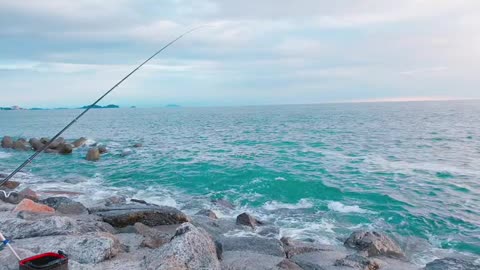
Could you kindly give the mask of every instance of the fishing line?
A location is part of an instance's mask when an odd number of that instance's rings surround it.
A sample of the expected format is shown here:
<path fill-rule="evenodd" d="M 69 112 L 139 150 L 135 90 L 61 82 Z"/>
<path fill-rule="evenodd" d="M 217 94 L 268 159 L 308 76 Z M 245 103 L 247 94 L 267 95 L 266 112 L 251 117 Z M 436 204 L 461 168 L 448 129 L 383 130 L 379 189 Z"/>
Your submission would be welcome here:
<path fill-rule="evenodd" d="M 186 35 L 191 33 L 201 28 L 208 27 L 204 25 L 192 29 L 178 36 L 178 37 L 171 41 L 147 59 L 125 76 L 93 103 L 90 105 L 61 130 L 48 142 L 44 146 L 39 149 L 3 180 L 0 182 L 0 186 L 4 185 L 8 181 L 17 173 L 32 161 L 35 157 L 48 148 L 50 144 L 54 142 L 57 138 L 71 126 L 76 122 L 86 113 L 105 97 L 110 93 L 133 74 L 152 59 L 164 50 L 182 38 Z"/>

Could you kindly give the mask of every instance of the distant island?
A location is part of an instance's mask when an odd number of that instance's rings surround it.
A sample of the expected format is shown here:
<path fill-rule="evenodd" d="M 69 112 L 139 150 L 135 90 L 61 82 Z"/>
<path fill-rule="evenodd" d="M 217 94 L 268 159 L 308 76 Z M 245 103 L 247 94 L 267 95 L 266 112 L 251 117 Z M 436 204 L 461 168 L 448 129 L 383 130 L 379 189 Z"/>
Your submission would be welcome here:
<path fill-rule="evenodd" d="M 175 108 L 182 107 L 180 105 L 174 104 L 168 104 L 164 107 L 171 108 Z"/>
<path fill-rule="evenodd" d="M 96 105 L 91 108 L 93 109 L 106 109 L 117 108 L 121 108 L 118 105 L 110 104 L 106 106 Z M 89 107 L 91 105 L 88 105 L 81 107 L 81 109 L 85 109 Z"/>

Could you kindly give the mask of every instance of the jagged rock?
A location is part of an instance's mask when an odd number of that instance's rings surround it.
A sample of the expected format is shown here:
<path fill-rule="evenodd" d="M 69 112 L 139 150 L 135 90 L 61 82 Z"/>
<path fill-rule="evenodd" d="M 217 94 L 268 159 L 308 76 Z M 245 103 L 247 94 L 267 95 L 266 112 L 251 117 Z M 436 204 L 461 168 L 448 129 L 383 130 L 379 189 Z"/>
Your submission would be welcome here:
<path fill-rule="evenodd" d="M 280 241 L 277 239 L 266 238 L 254 236 L 247 236 L 243 237 L 224 237 L 219 240 L 222 244 L 224 252 L 231 251 L 244 251 L 253 252 L 259 254 L 263 254 L 275 256 L 280 257 L 285 257 L 285 252 Z"/>
<path fill-rule="evenodd" d="M 288 259 L 285 259 L 278 264 L 277 263 L 278 270 L 303 270 L 300 266 Z"/>
<path fill-rule="evenodd" d="M 13 204 L 17 204 L 21 202 L 24 199 L 23 196 L 19 195 L 19 193 L 15 192 L 7 192 L 8 197 L 7 198 L 3 192 L 0 192 L 0 200 L 1 200 L 5 202 Z"/>
<path fill-rule="evenodd" d="M 170 235 L 167 234 L 153 228 L 151 228 L 141 223 L 135 223 L 134 228 L 137 234 L 144 236 L 144 240 L 142 241 L 141 246 L 154 249 L 159 247 L 170 241 Z"/>
<path fill-rule="evenodd" d="M 243 213 L 239 215 L 238 215 L 236 219 L 237 226 L 238 225 L 242 225 L 249 226 L 253 228 L 254 228 L 258 225 L 263 225 L 263 223 L 247 213 Z"/>
<path fill-rule="evenodd" d="M 60 143 L 56 148 L 59 154 L 64 154 L 62 155 L 71 154 L 73 151 L 73 146 L 72 144 L 64 143 Z"/>
<path fill-rule="evenodd" d="M 136 143 L 131 147 L 138 148 L 143 147 L 143 144 L 141 143 Z"/>
<path fill-rule="evenodd" d="M 378 263 L 373 260 L 367 258 L 356 254 L 351 254 L 342 259 L 337 260 L 334 264 L 334 266 L 341 266 L 348 267 L 360 270 L 377 270 L 380 268 L 378 264 Z"/>
<path fill-rule="evenodd" d="M 98 161 L 100 158 L 100 153 L 98 148 L 94 147 L 92 148 L 90 148 L 87 153 L 86 160 L 91 161 Z"/>
<path fill-rule="evenodd" d="M 4 136 L 1 142 L 1 147 L 4 148 L 12 148 L 14 144 L 14 143 L 13 139 L 9 136 Z"/>
<path fill-rule="evenodd" d="M 0 187 L 2 189 L 6 188 L 7 189 L 13 189 L 17 188 L 20 184 L 20 182 L 10 180 L 8 181 L 4 184 L 1 186 Z M 6 175 L 2 175 L 1 174 L 0 179 L 2 179 L 6 177 L 8 176 Z"/>
<path fill-rule="evenodd" d="M 85 137 L 82 137 L 78 139 L 73 142 L 72 145 L 76 148 L 84 146 L 86 144 L 87 140 Z"/>
<path fill-rule="evenodd" d="M 108 152 L 107 147 L 102 145 L 98 147 L 99 152 L 100 154 L 104 154 Z"/>
<path fill-rule="evenodd" d="M 90 213 L 94 213 L 103 218 L 104 221 L 112 225 L 112 226 L 121 228 L 129 225 L 133 225 L 138 222 L 142 223 L 148 226 L 179 224 L 189 221 L 188 217 L 182 212 L 174 208 L 165 206 L 132 205 L 124 205 L 120 206 L 90 209 Z"/>
<path fill-rule="evenodd" d="M 197 215 L 204 216 L 206 216 L 212 219 L 218 219 L 217 215 L 212 210 L 206 209 L 204 209 L 199 211 L 195 214 Z"/>
<path fill-rule="evenodd" d="M 366 252 L 367 256 L 379 256 L 381 255 L 400 258 L 405 257 L 404 253 L 401 249 L 394 241 L 384 234 L 373 231 L 373 232 L 362 231 L 358 231 L 351 234 L 345 242 L 345 246 Z"/>
<path fill-rule="evenodd" d="M 60 213 L 69 215 L 73 215 L 88 214 L 88 211 L 86 207 L 82 204 L 78 202 L 76 202 L 66 197 L 50 197 L 41 201 L 44 204 L 49 206 L 53 208 Z"/>
<path fill-rule="evenodd" d="M 18 193 L 20 197 L 29 199 L 36 202 L 37 200 L 38 202 L 39 197 L 36 192 L 29 188 L 26 188 L 24 189 Z"/>
<path fill-rule="evenodd" d="M 279 266 L 285 258 L 280 257 L 252 252 L 248 251 L 229 251 L 224 253 L 223 259 L 221 263 L 222 270 L 266 270 L 283 269 Z"/>
<path fill-rule="evenodd" d="M 24 199 L 12 210 L 15 212 L 20 212 L 22 211 L 40 213 L 54 213 L 55 211 L 54 209 L 46 205 L 40 204 L 33 201 L 29 199 Z"/>
<path fill-rule="evenodd" d="M 90 219 L 75 219 L 65 216 L 60 216 L 44 214 L 23 213 L 21 212 L 17 215 L 14 213 L 0 212 L 0 228 L 2 228 L 2 233 L 6 236 L 15 239 L 19 239 L 36 237 L 84 233 L 91 232 L 109 232 L 114 230 L 108 224 Z"/>
<path fill-rule="evenodd" d="M 29 143 L 34 150 L 37 151 L 41 149 L 44 145 L 39 139 L 35 138 L 31 138 L 29 141 Z"/>
<path fill-rule="evenodd" d="M 15 242 L 15 246 L 21 248 L 30 250 L 37 253 L 52 252 L 57 252 L 59 249 L 68 254 L 69 258 L 81 264 L 91 264 L 98 263 L 116 256 L 122 249 L 119 241 L 114 235 L 107 233 L 86 233 L 88 234 L 76 235 L 64 235 L 58 236 L 40 237 L 18 240 Z"/>
<path fill-rule="evenodd" d="M 26 144 L 27 143 L 23 141 L 25 140 L 17 139 L 19 140 L 15 141 L 12 147 L 14 149 L 20 151 L 26 151 L 30 150 L 30 147 Z"/>
<path fill-rule="evenodd" d="M 0 252 L 0 269 L 5 270 L 18 270 L 19 268 L 19 263 L 17 259 L 10 251 L 6 249 Z M 35 253 L 29 250 L 25 249 L 19 248 L 15 245 L 15 250 L 19 256 L 23 259 L 23 258 L 27 258 L 35 255 Z"/>
<path fill-rule="evenodd" d="M 214 242 L 205 230 L 196 227 L 190 223 L 184 223 L 177 229 L 175 234 L 170 243 L 166 244 L 160 248 L 155 250 L 147 259 L 147 269 L 151 270 L 184 269 L 188 270 L 201 269 L 220 270 L 220 264 L 217 258 L 216 249 Z"/>
<path fill-rule="evenodd" d="M 294 256 L 299 254 L 325 250 L 320 247 L 313 245 L 313 244 L 297 241 L 289 237 L 282 237 L 280 240 L 283 245 L 286 255 L 287 258 L 291 258 Z"/>
<path fill-rule="evenodd" d="M 457 258 L 443 258 L 441 259 L 437 259 L 432 262 L 428 263 L 424 269 L 427 270 L 476 270 L 480 269 L 480 264 L 473 261 L 468 261 L 463 259 Z"/>
<path fill-rule="evenodd" d="M 235 208 L 233 204 L 227 200 L 223 199 L 220 199 L 216 200 L 212 200 L 212 203 L 216 204 L 215 205 L 223 207 L 229 209 L 233 209 Z"/>

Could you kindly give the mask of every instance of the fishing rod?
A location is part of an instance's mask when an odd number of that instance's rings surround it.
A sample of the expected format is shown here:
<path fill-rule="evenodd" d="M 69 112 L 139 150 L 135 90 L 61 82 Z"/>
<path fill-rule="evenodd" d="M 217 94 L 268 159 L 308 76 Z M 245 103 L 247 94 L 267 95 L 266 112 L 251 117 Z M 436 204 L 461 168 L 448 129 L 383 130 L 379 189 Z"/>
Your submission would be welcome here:
<path fill-rule="evenodd" d="M 90 105 L 61 130 L 51 139 L 26 160 L 3 180 L 0 182 L 0 186 L 4 185 L 8 181 L 17 173 L 27 165 L 37 156 L 50 146 L 49 145 L 55 141 L 59 136 L 69 128 L 76 122 L 85 114 L 96 105 L 105 97 L 121 84 L 133 74 L 152 59 L 164 50 L 182 38 L 186 35 L 191 33 L 201 28 L 206 27 L 206 25 L 191 29 L 180 35 L 171 41 L 139 65 L 119 81 L 99 98 L 95 102 Z"/>

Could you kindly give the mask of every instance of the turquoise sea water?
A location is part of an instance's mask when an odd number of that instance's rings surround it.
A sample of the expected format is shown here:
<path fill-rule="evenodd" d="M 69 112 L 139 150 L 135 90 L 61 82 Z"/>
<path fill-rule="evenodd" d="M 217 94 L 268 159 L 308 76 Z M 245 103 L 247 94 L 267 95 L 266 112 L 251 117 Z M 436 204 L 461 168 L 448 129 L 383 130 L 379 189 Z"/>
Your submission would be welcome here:
<path fill-rule="evenodd" d="M 219 215 L 232 216 L 246 210 L 280 226 L 282 234 L 336 245 L 353 230 L 365 228 L 387 231 L 401 243 L 413 261 L 421 263 L 442 254 L 454 251 L 480 255 L 480 102 L 476 101 L 450 102 L 375 103 L 213 108 L 117 109 L 92 111 L 64 135 L 67 140 L 83 136 L 108 146 L 111 152 L 95 163 L 83 160 L 87 148 L 77 150 L 70 156 L 43 154 L 17 177 L 39 191 L 57 189 L 85 192 L 80 198 L 86 202 L 115 193 L 179 207 L 190 213 L 210 205 L 210 199 L 225 198 L 234 202 L 239 207 L 231 212 L 218 208 Z M 0 135 L 31 137 L 52 136 L 76 115 L 79 110 L 56 110 L 52 111 L 0 111 Z M 29 154 L 0 150 L 0 172 L 9 172 L 22 162 Z M 122 158 L 119 154 L 136 142 L 143 142 L 144 148 L 132 149 L 132 155 Z"/>

